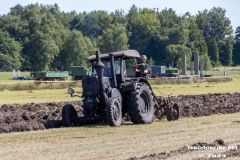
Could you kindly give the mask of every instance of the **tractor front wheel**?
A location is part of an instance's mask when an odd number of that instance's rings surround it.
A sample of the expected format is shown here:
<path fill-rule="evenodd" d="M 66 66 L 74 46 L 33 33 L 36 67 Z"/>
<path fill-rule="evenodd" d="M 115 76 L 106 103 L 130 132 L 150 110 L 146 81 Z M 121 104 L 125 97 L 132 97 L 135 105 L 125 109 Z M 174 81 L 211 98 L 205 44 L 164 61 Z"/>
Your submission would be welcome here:
<path fill-rule="evenodd" d="M 120 126 L 122 121 L 122 109 L 121 104 L 117 98 L 113 97 L 112 97 L 108 99 L 106 107 L 106 112 L 107 120 L 110 126 Z"/>
<path fill-rule="evenodd" d="M 62 118 L 63 126 L 67 127 L 71 126 L 79 124 L 78 123 L 78 116 L 76 110 L 73 106 L 74 105 L 68 104 L 64 106 L 63 105 L 62 112 Z"/>

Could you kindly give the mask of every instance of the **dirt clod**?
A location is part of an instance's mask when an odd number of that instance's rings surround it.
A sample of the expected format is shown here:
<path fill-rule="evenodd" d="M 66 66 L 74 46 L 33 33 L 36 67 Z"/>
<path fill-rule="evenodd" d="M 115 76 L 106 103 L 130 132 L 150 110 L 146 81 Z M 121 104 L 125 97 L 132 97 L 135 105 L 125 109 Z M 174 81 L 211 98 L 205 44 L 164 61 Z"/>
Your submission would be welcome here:
<path fill-rule="evenodd" d="M 225 145 L 223 140 L 222 139 L 218 139 L 214 141 L 214 144 L 223 146 L 224 145 Z"/>

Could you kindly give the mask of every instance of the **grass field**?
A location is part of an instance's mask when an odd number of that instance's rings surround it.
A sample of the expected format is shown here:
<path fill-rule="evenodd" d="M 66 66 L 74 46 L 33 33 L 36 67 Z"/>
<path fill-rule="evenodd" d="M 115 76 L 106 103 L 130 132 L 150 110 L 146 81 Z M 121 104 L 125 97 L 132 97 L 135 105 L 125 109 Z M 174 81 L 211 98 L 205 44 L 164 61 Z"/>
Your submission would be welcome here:
<path fill-rule="evenodd" d="M 221 71 L 226 70 L 226 71 L 235 70 L 240 71 L 240 66 L 233 66 L 235 67 L 227 66 L 222 66 L 220 67 L 216 67 L 211 70 L 217 70 Z"/>
<path fill-rule="evenodd" d="M 227 76 L 229 76 L 240 75 L 240 67 L 218 67 L 216 68 L 211 69 L 213 70 L 208 71 L 204 71 L 204 74 L 209 75 L 220 76 L 224 76 L 224 71 L 226 71 Z M 7 81 L 11 81 L 13 77 L 13 72 L 0 72 L 0 82 Z M 21 76 L 30 76 L 30 72 L 21 72 Z M 18 76 L 18 72 L 16 70 L 16 76 Z M 188 72 L 186 73 L 190 75 L 190 71 L 186 71 Z M 71 80 L 71 77 L 69 77 L 68 80 Z"/>
<path fill-rule="evenodd" d="M 171 95 L 175 96 L 180 95 L 197 94 L 218 93 L 229 93 L 240 92 L 240 77 L 235 77 L 237 78 L 233 78 L 233 81 L 221 83 L 200 83 L 180 84 L 182 85 L 176 84 L 170 84 L 152 85 L 153 91 L 157 96 L 164 96 Z M 65 89 L 51 89 L 37 90 L 33 90 L 29 94 L 29 90 L 23 91 L 11 91 L 3 90 L 5 91 L 0 91 L 0 105 L 5 104 L 21 103 L 19 104 L 27 103 L 34 103 L 51 102 L 72 101 L 79 100 L 79 98 L 77 97 L 70 97 L 67 93 L 67 88 Z M 81 96 L 82 91 L 81 87 L 75 87 L 74 89 L 79 93 L 75 93 Z"/>
<path fill-rule="evenodd" d="M 0 94 L 0 105 L 5 104 L 12 104 L 17 103 L 21 104 L 28 103 L 35 103 L 54 102 L 72 101 L 81 100 L 77 97 L 72 97 L 68 94 L 67 93 L 67 89 L 52 89 L 50 90 L 33 90 L 32 92 L 26 91 L 1 91 Z M 81 93 L 77 93 L 75 94 L 81 95 Z M 79 88 L 78 91 L 81 91 Z"/>
<path fill-rule="evenodd" d="M 13 72 L 0 72 L 0 83 L 1 81 L 5 81 L 8 80 L 6 81 L 12 80 L 13 76 Z M 30 76 L 30 72 L 21 72 L 21 76 Z M 16 70 L 16 76 L 18 76 L 18 72 Z"/>
<path fill-rule="evenodd" d="M 240 78 L 238 77 L 232 79 L 234 80 L 230 82 L 218 83 L 200 83 L 182 84 L 168 84 L 156 85 L 152 85 L 153 90 L 155 94 L 159 96 L 170 95 L 175 95 L 173 96 L 180 95 L 187 95 L 191 94 L 192 95 L 199 94 L 218 93 L 229 93 L 240 92 Z"/>
<path fill-rule="evenodd" d="M 221 71 L 218 70 L 214 70 L 212 71 L 205 71 L 205 75 L 209 75 L 220 76 L 224 76 L 224 71 L 219 70 Z M 226 72 L 226 76 L 231 76 L 238 75 L 239 76 L 240 74 L 240 70 L 227 70 Z"/>
<path fill-rule="evenodd" d="M 138 157 L 149 154 L 173 151 L 186 146 L 199 142 L 213 143 L 216 139 L 223 139 L 226 145 L 236 145 L 240 143 L 240 117 L 240 113 L 235 114 L 219 115 L 195 118 L 184 118 L 177 121 L 169 122 L 165 120 L 154 122 L 150 125 L 123 125 L 120 127 L 111 127 L 103 125 L 66 128 L 53 129 L 41 131 L 5 134 L 0 134 L 0 151 L 1 159 L 15 159 L 13 160 L 32 159 L 37 160 L 43 159 L 48 160 L 53 159 L 64 160 L 68 159 L 75 160 L 81 159 L 85 160 L 90 159 L 124 159 L 137 156 Z M 189 159 L 196 158 L 201 154 L 219 153 L 219 150 L 204 150 L 206 151 L 189 152 L 185 154 L 178 154 L 170 158 L 174 160 L 180 159 L 184 160 Z M 226 150 L 221 150 L 222 152 Z"/>
<path fill-rule="evenodd" d="M 215 115 L 207 117 L 191 118 L 184 118 L 174 122 L 169 122 L 165 120 L 153 122 L 151 125 L 136 125 L 126 124 L 117 128 L 104 125 L 96 125 L 68 128 L 62 128 L 31 132 L 0 134 L 0 159 L 35 159 L 51 159 L 62 160 L 69 159 L 73 160 L 82 159 L 124 159 L 132 157 L 139 157 L 150 154 L 173 151 L 185 146 L 191 145 L 198 142 L 212 143 L 215 139 L 223 139 L 227 145 L 240 145 L 240 113 L 235 114 L 221 115 Z M 154 93 L 159 96 L 174 95 L 179 95 L 216 93 L 227 93 L 240 92 L 240 77 L 234 77 L 232 82 L 216 83 L 200 83 L 178 84 L 170 84 L 152 85 Z M 77 97 L 70 97 L 67 93 L 67 89 L 46 89 L 48 90 L 17 91 L 7 91 L 9 90 L 0 91 L 0 106 L 3 104 L 26 103 L 61 102 L 59 101 L 72 101 L 81 100 Z M 181 159 L 183 160 L 196 158 L 201 154 L 219 153 L 220 151 L 205 150 L 207 151 L 188 152 L 185 154 L 177 154 L 170 159 L 174 160 Z M 82 89 L 78 87 L 74 89 L 81 95 Z M 238 159 L 235 157 L 228 157 L 228 159 Z"/>
<path fill-rule="evenodd" d="M 0 82 L 4 82 L 9 81 L 7 82 L 11 81 L 15 81 L 15 82 L 18 80 L 13 80 L 13 72 L 0 72 Z M 20 76 L 25 76 L 29 77 L 30 76 L 30 72 L 22 72 L 21 71 Z M 71 77 L 68 77 L 67 80 L 71 80 Z M 18 72 L 16 70 L 16 76 L 18 76 Z"/>
<path fill-rule="evenodd" d="M 204 71 L 204 74 L 207 75 L 222 76 L 224 76 L 224 71 L 226 71 L 226 75 L 229 76 L 240 75 L 240 66 L 232 67 L 223 66 L 221 67 L 217 67 L 212 69 L 208 71 Z M 190 74 L 190 72 L 187 73 Z"/>

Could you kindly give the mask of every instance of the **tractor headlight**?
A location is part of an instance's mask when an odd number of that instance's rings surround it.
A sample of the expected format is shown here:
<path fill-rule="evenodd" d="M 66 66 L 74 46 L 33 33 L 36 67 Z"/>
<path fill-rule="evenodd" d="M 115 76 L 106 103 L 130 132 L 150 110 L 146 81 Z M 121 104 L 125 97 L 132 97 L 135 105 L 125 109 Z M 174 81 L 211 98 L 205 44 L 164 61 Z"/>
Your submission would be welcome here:
<path fill-rule="evenodd" d="M 73 92 L 74 94 L 74 89 L 70 88 L 68 90 L 68 95 L 69 93 L 72 97 Z"/>
<path fill-rule="evenodd" d="M 104 89 L 108 89 L 109 87 L 109 83 L 105 82 L 103 85 Z"/>

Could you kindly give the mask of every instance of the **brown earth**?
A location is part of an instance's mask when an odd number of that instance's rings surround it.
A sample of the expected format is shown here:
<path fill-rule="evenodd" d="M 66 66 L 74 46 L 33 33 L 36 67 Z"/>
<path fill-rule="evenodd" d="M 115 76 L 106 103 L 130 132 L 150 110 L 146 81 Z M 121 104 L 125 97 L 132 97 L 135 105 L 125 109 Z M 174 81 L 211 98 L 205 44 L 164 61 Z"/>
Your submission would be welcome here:
<path fill-rule="evenodd" d="M 36 130 L 42 130 L 48 128 L 54 128 L 62 126 L 61 117 L 61 110 L 64 105 L 68 103 L 67 102 L 65 103 L 49 103 L 33 104 L 35 103 L 20 105 L 19 104 L 13 105 L 2 105 L 0 108 L 0 133 L 17 132 Z M 80 102 L 73 102 L 72 104 L 76 106 L 80 106 Z M 81 113 L 80 107 L 76 110 Z"/>
<path fill-rule="evenodd" d="M 194 95 L 182 95 L 175 97 L 172 98 L 173 101 L 177 103 L 180 107 L 180 112 L 182 117 L 193 117 L 208 116 L 214 114 L 227 114 L 231 113 L 240 112 L 240 93 L 236 93 L 230 94 L 231 93 L 223 94 L 216 93 L 214 94 Z"/>
<path fill-rule="evenodd" d="M 67 102 L 64 103 L 49 103 L 33 104 L 35 103 L 20 105 L 21 104 L 9 105 L 2 105 L 0 108 L 0 133 L 18 132 L 36 130 L 41 130 L 51 128 L 62 127 L 61 116 L 61 109 Z M 208 116 L 214 114 L 226 114 L 231 113 L 240 112 L 240 93 L 236 93 L 232 94 L 216 94 L 194 95 L 189 95 L 173 97 L 172 98 L 173 101 L 178 103 L 180 107 L 180 113 L 181 117 L 191 117 Z M 77 110 L 79 116 L 83 115 L 82 114 L 81 102 L 71 102 Z"/>

